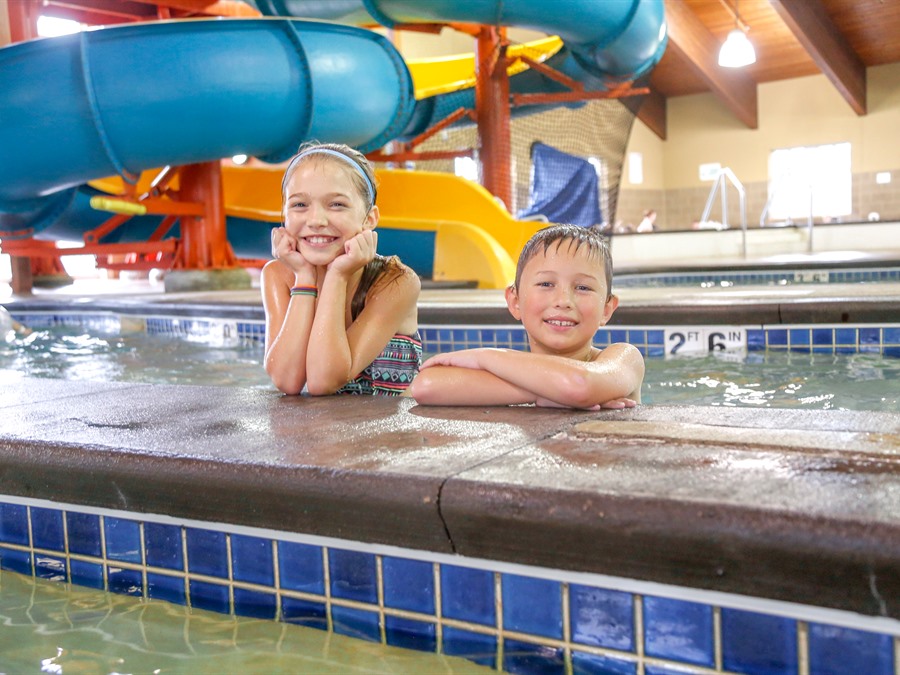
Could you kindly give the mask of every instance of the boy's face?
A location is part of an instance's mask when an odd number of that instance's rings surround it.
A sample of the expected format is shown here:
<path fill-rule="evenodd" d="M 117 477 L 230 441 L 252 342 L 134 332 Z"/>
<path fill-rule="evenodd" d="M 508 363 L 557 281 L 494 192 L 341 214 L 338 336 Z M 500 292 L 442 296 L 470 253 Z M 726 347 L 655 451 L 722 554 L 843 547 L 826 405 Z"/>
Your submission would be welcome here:
<path fill-rule="evenodd" d="M 506 292 L 507 304 L 512 315 L 522 322 L 528 335 L 531 352 L 579 358 L 591 343 L 597 328 L 606 324 L 618 304 L 616 296 L 608 297 L 604 268 L 599 257 L 591 254 L 590 248 L 583 245 L 576 251 L 570 241 L 564 241 L 558 246 L 554 241 L 545 254 L 540 252 L 527 262 L 522 272 L 518 290 L 511 286 Z"/>

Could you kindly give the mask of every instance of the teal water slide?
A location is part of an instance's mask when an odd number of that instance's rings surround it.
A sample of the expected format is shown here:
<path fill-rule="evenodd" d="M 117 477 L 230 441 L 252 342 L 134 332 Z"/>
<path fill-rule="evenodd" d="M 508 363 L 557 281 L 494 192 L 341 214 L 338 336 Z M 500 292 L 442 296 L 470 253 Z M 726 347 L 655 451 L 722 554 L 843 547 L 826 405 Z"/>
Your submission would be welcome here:
<path fill-rule="evenodd" d="M 413 137 L 461 106 L 474 107 L 474 92 L 470 89 L 415 101 L 410 71 L 392 44 L 377 33 L 350 25 L 376 22 L 389 27 L 397 24 L 463 22 L 533 29 L 560 36 L 566 45 L 548 64 L 596 92 L 608 89 L 611 84 L 644 76 L 660 60 L 666 44 L 663 0 L 568 0 L 559 3 L 528 0 L 256 0 L 263 14 L 324 19 L 330 22 L 286 18 L 177 20 L 125 25 L 11 45 L 0 50 L 0 240 L 34 236 L 45 239 L 80 239 L 83 232 L 101 224 L 109 215 L 91 209 L 89 181 L 116 174 L 128 180 L 147 169 L 209 161 L 244 153 L 271 162 L 284 161 L 306 140 L 343 142 L 369 152 L 394 139 Z M 268 228 L 229 223 L 228 236 L 238 256 L 268 256 Z M 562 91 L 562 86 L 532 70 L 513 77 L 510 88 L 517 94 Z M 142 240 L 151 232 L 160 218 L 142 215 L 110 234 L 103 242 Z"/>

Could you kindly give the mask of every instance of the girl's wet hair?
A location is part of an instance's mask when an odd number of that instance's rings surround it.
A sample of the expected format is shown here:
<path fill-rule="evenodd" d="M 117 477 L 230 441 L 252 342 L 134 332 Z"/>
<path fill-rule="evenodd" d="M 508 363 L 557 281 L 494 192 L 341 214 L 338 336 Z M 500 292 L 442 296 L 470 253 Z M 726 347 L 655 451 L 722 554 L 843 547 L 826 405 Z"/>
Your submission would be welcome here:
<path fill-rule="evenodd" d="M 374 170 L 364 155 L 358 151 L 344 144 L 310 142 L 302 145 L 290 161 L 284 173 L 282 185 L 282 199 L 285 199 L 288 182 L 298 166 L 310 160 L 327 160 L 337 162 L 349 169 L 352 182 L 364 201 L 367 213 L 374 206 L 377 198 L 377 191 Z"/>
<path fill-rule="evenodd" d="M 540 230 L 534 234 L 524 246 L 518 260 L 515 279 L 514 288 L 518 291 L 523 270 L 527 263 L 539 253 L 545 255 L 551 246 L 555 244 L 558 251 L 564 242 L 568 242 L 569 251 L 574 253 L 583 245 L 587 247 L 591 256 L 596 258 L 603 267 L 607 287 L 608 299 L 612 294 L 612 281 L 613 273 L 611 253 L 607 239 L 593 229 L 570 224 L 555 224 Z"/>

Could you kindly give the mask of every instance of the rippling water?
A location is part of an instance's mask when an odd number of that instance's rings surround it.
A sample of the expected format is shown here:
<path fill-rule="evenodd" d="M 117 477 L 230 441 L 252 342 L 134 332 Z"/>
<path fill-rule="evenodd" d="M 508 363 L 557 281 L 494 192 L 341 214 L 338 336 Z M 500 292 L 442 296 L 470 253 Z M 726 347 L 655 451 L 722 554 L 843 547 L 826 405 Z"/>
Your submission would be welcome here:
<path fill-rule="evenodd" d="M 486 672 L 485 668 L 463 659 L 381 645 L 307 627 L 213 613 L 154 600 L 146 600 L 25 576 L 4 570 L 0 574 L 0 670 L 10 673 L 95 674 L 108 673 L 258 673 L 407 674 L 431 673 L 458 674 Z"/>
<path fill-rule="evenodd" d="M 751 352 L 747 354 L 719 354 L 702 357 L 648 359 L 643 392 L 644 404 L 688 404 L 692 405 L 900 411 L 900 359 L 870 354 L 821 354 L 790 352 Z M 25 376 L 80 380 L 235 386 L 266 389 L 273 388 L 261 365 L 264 350 L 259 343 L 234 339 L 188 339 L 139 333 L 110 336 L 87 336 L 73 329 L 37 330 L 29 336 L 0 343 L 0 381 L 10 381 Z"/>

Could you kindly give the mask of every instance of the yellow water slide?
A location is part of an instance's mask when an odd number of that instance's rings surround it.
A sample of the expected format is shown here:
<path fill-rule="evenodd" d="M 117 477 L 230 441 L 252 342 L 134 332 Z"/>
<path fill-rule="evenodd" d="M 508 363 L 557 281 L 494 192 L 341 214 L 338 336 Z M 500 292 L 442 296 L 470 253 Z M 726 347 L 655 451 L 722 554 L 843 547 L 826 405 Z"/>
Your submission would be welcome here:
<path fill-rule="evenodd" d="M 437 281 L 475 281 L 480 288 L 502 288 L 513 281 L 517 255 L 529 237 L 546 223 L 518 221 L 486 190 L 478 184 L 448 173 L 399 170 L 378 170 L 377 177 L 379 186 L 380 230 L 434 233 L 432 278 Z M 227 218 L 270 223 L 280 223 L 281 196 L 280 191 L 283 166 L 237 166 L 225 161 L 222 168 Z M 413 61 L 408 64 L 415 86 L 416 98 L 420 99 L 472 87 L 475 83 L 475 62 L 473 54 Z M 542 61 L 556 53 L 563 46 L 559 38 L 551 37 L 510 48 L 509 55 L 513 64 L 509 70 L 511 76 L 527 68 L 514 57 L 525 50 L 532 59 Z M 90 183 L 93 188 L 115 195 L 123 194 L 124 187 L 120 177 L 111 177 Z M 148 190 L 154 172 L 145 172 L 136 188 L 138 195 Z"/>

